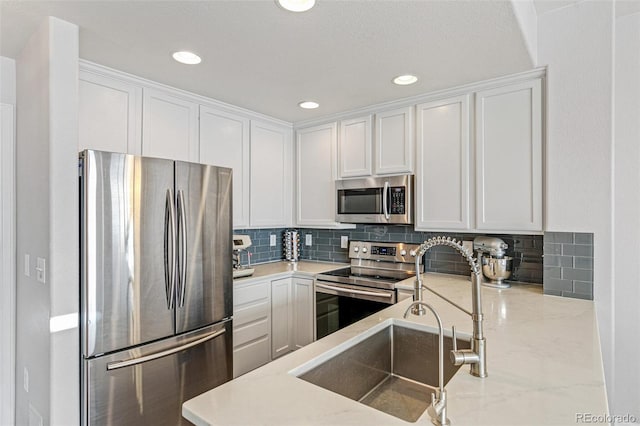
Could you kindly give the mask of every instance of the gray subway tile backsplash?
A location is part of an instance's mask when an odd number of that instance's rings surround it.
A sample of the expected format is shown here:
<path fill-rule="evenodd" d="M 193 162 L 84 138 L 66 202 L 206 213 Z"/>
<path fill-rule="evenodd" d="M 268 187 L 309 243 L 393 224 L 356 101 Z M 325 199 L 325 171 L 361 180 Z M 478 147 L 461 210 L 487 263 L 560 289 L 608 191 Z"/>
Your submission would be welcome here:
<path fill-rule="evenodd" d="M 593 233 L 546 232 L 544 236 L 544 269 L 543 290 L 545 294 L 584 299 L 593 300 Z"/>
<path fill-rule="evenodd" d="M 509 245 L 507 255 L 513 257 L 513 268 L 512 281 L 535 283 L 543 283 L 543 290 L 545 294 L 593 300 L 593 233 L 547 232 L 543 235 L 492 235 L 502 239 Z M 420 243 L 433 236 L 443 235 L 460 240 L 472 240 L 479 234 L 465 233 L 443 233 L 414 231 L 411 226 L 395 225 L 359 225 L 354 229 L 335 230 L 299 228 L 301 242 L 300 259 L 349 263 L 348 250 L 340 248 L 341 236 L 346 236 L 351 240 L 378 241 L 390 241 Z M 283 259 L 283 232 L 288 228 L 271 228 L 267 229 L 236 229 L 234 233 L 249 234 L 254 244 L 250 249 L 252 263 L 261 263 Z M 462 257 L 449 247 L 439 246 L 429 250 L 425 256 L 425 267 L 427 271 L 465 275 L 469 274 L 469 267 Z M 304 245 L 306 233 L 312 236 L 313 243 L 310 247 Z M 276 234 L 276 247 L 269 246 L 271 234 Z M 247 262 L 246 252 L 242 259 L 243 263 Z"/>

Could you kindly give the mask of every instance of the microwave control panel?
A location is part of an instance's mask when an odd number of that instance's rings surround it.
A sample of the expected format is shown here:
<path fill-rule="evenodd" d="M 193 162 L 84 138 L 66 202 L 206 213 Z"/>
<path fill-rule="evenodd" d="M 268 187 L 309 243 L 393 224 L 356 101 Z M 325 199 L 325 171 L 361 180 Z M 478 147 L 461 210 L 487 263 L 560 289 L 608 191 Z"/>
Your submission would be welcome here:
<path fill-rule="evenodd" d="M 394 214 L 405 215 L 405 187 L 391 187 L 390 190 L 391 197 L 390 214 Z"/>

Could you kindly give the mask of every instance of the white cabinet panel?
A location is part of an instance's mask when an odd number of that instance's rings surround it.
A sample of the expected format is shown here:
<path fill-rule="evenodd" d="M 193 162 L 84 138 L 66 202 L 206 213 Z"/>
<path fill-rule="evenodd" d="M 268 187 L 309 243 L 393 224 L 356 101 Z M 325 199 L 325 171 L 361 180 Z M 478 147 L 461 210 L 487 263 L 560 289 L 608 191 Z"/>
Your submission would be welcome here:
<path fill-rule="evenodd" d="M 291 150 L 291 129 L 283 126 L 278 126 L 261 122 L 251 121 L 251 182 L 250 225 L 254 227 L 266 227 L 289 226 L 291 222 L 292 205 L 291 204 L 292 194 L 291 177 L 292 173 Z"/>
<path fill-rule="evenodd" d="M 271 306 L 272 328 L 271 332 L 272 344 L 272 358 L 274 359 L 289 352 L 293 349 L 292 344 L 293 316 L 292 283 L 292 278 L 284 278 L 286 279 L 275 280 L 271 282 Z"/>
<path fill-rule="evenodd" d="M 90 149 L 135 154 L 141 154 L 142 93 L 142 88 L 126 82 L 97 75 L 81 70 L 79 84 L 79 150 Z"/>
<path fill-rule="evenodd" d="M 413 152 L 414 148 L 413 123 L 413 107 L 406 107 L 376 114 L 375 125 L 375 174 L 410 173 L 413 171 Z"/>
<path fill-rule="evenodd" d="M 469 207 L 470 203 L 469 180 L 469 95 L 456 97 L 417 105 L 417 155 L 416 196 L 417 208 L 416 229 L 429 230 L 469 229 Z"/>
<path fill-rule="evenodd" d="M 297 176 L 296 201 L 296 223 L 300 226 L 309 226 L 332 227 L 336 226 L 335 218 L 336 210 L 335 174 L 334 165 L 336 161 L 336 122 L 323 125 L 297 130 L 296 153 L 297 158 L 296 165 Z"/>
<path fill-rule="evenodd" d="M 248 119 L 201 105 L 200 110 L 200 148 L 199 163 L 228 167 L 233 169 L 233 227 L 237 228 L 249 226 L 249 193 L 250 189 L 249 144 L 250 127 Z"/>
<path fill-rule="evenodd" d="M 293 332 L 294 348 L 298 349 L 314 341 L 314 321 L 315 315 L 314 311 L 315 306 L 314 301 L 314 287 L 312 279 L 293 277 L 293 314 L 294 328 Z"/>
<path fill-rule="evenodd" d="M 476 191 L 477 195 L 476 226 L 478 230 L 542 230 L 542 143 L 541 82 L 540 79 L 479 92 L 476 95 Z"/>
<path fill-rule="evenodd" d="M 340 122 L 340 135 L 338 143 L 339 178 L 370 176 L 372 172 L 371 163 L 372 129 L 371 131 L 372 121 L 371 114 L 364 117 L 348 120 L 344 120 Z"/>
<path fill-rule="evenodd" d="M 160 91 L 145 88 L 143 95 L 144 100 L 143 117 L 142 150 L 142 155 L 147 156 L 177 160 L 199 162 L 198 135 L 198 104 L 186 100 Z"/>

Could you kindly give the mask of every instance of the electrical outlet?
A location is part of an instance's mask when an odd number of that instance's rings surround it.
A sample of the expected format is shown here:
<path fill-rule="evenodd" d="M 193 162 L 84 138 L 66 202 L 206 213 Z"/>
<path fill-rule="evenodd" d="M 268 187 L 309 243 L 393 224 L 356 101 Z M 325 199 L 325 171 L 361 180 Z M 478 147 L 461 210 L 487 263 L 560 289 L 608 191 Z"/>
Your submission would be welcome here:
<path fill-rule="evenodd" d="M 24 274 L 26 277 L 30 277 L 30 256 L 29 254 L 25 254 L 24 257 Z"/>
<path fill-rule="evenodd" d="M 470 252 L 474 251 L 473 250 L 473 242 L 471 241 L 463 241 L 463 248 L 466 249 Z"/>
<path fill-rule="evenodd" d="M 29 391 L 29 372 L 27 368 L 25 367 L 24 366 L 23 373 L 23 386 L 26 392 L 28 393 Z"/>
<path fill-rule="evenodd" d="M 308 246 L 312 246 L 312 234 L 306 234 L 305 237 L 305 245 Z"/>
<path fill-rule="evenodd" d="M 38 282 L 45 283 L 46 281 L 46 260 L 43 258 L 38 257 L 37 259 L 36 272 L 36 277 Z"/>
<path fill-rule="evenodd" d="M 270 246 L 272 247 L 276 246 L 276 235 L 274 234 L 270 234 Z"/>
<path fill-rule="evenodd" d="M 345 249 L 348 248 L 348 243 L 349 239 L 348 236 L 341 236 L 341 248 Z"/>

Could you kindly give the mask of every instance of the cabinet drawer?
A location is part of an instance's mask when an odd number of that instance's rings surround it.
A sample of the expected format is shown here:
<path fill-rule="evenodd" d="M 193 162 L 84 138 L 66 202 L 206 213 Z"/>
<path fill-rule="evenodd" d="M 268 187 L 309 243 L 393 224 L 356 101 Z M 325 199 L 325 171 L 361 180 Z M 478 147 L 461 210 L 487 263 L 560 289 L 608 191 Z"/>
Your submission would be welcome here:
<path fill-rule="evenodd" d="M 268 318 L 265 318 L 257 322 L 244 326 L 236 326 L 234 323 L 233 332 L 233 341 L 234 349 L 246 343 L 263 337 L 268 338 L 270 329 Z"/>
<path fill-rule="evenodd" d="M 262 339 L 260 339 L 238 349 L 234 349 L 233 354 L 233 374 L 234 378 L 239 376 L 251 370 L 270 362 L 270 344 L 268 336 L 266 336 Z"/>
<path fill-rule="evenodd" d="M 267 300 L 259 303 L 239 308 L 234 309 L 234 325 L 239 326 L 265 318 L 268 318 L 270 310 L 270 305 Z"/>
<path fill-rule="evenodd" d="M 266 300 L 269 298 L 270 291 L 269 286 L 269 282 L 261 282 L 241 287 L 235 287 L 233 293 L 234 307 L 238 307 L 255 301 Z"/>

